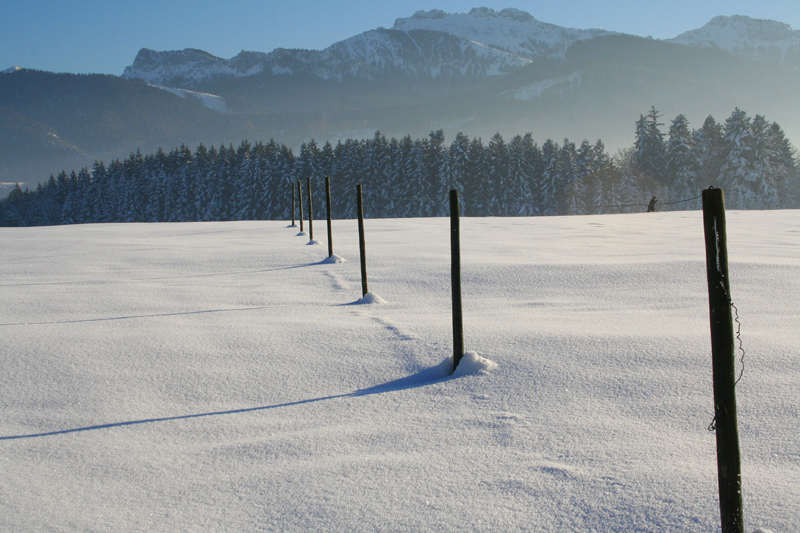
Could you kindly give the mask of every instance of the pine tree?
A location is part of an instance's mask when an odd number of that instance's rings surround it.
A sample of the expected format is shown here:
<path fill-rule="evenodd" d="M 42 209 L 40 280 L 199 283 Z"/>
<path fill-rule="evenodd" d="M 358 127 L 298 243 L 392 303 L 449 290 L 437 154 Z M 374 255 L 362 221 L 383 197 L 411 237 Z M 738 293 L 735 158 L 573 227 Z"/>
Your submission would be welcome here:
<path fill-rule="evenodd" d="M 562 215 L 569 214 L 575 183 L 578 179 L 578 173 L 576 165 L 577 151 L 574 143 L 565 138 L 558 155 L 558 172 L 556 182 L 556 192 L 555 197 L 556 215 Z M 582 200 L 575 205 L 576 209 L 582 209 Z M 578 197 L 582 191 L 578 190 Z"/>
<path fill-rule="evenodd" d="M 754 189 L 757 184 L 757 177 L 754 167 L 754 139 L 752 133 L 751 118 L 743 111 L 737 108 L 726 121 L 723 142 L 723 162 L 720 174 L 720 183 L 725 192 L 726 204 L 730 209 L 745 209 L 756 201 L 757 194 Z"/>
<path fill-rule="evenodd" d="M 771 147 L 771 166 L 775 169 L 777 186 L 779 191 L 781 208 L 800 208 L 800 177 L 798 173 L 799 168 L 794 159 L 794 151 L 781 127 L 776 123 L 771 123 L 768 136 Z"/>
<path fill-rule="evenodd" d="M 509 161 L 508 150 L 505 141 L 500 133 L 496 133 L 487 144 L 486 167 L 489 187 L 488 206 L 489 212 L 491 216 L 508 216 L 510 205 L 508 177 L 509 175 Z"/>
<path fill-rule="evenodd" d="M 535 214 L 535 201 L 532 188 L 533 176 L 536 166 L 537 152 L 538 148 L 533 141 L 531 133 L 527 133 L 523 136 L 517 135 L 511 141 L 508 146 L 509 170 L 507 201 L 509 205 L 509 214 L 516 216 L 530 216 Z"/>
<path fill-rule="evenodd" d="M 666 157 L 666 149 L 664 141 L 664 136 L 660 129 L 663 124 L 657 121 L 661 116 L 655 108 L 653 106 L 647 116 L 641 116 L 636 125 L 635 153 L 638 170 L 647 174 L 658 182 L 665 183 Z"/>
<path fill-rule="evenodd" d="M 470 164 L 466 167 L 463 178 L 464 194 L 464 204 L 465 208 L 463 213 L 468 216 L 488 216 L 487 194 L 488 184 L 486 167 L 487 161 L 487 153 L 481 137 L 470 139 L 467 158 Z"/>
<path fill-rule="evenodd" d="M 700 129 L 693 132 L 693 146 L 697 168 L 698 187 L 702 189 L 713 185 L 719 186 L 719 181 L 723 160 L 724 141 L 723 143 L 724 131 L 722 125 L 718 124 L 714 118 L 709 115 Z"/>
<path fill-rule="evenodd" d="M 747 207 L 765 209 L 774 209 L 780 206 L 779 191 L 779 177 L 780 171 L 774 164 L 776 160 L 774 152 L 775 147 L 771 134 L 771 124 L 761 115 L 756 115 L 751 122 L 752 150 L 752 168 L 753 174 L 752 178 L 757 196 L 754 203 Z"/>
<path fill-rule="evenodd" d="M 551 139 L 547 139 L 542 146 L 542 150 L 543 168 L 541 180 L 539 180 L 540 190 L 538 197 L 541 198 L 542 206 L 542 214 L 550 216 L 559 214 L 559 208 L 557 195 L 560 185 L 560 157 L 559 159 L 560 148 L 558 144 Z"/>
<path fill-rule="evenodd" d="M 699 194 L 699 189 L 697 171 L 697 163 L 693 143 L 693 137 L 689 127 L 689 123 L 684 114 L 680 114 L 673 120 L 669 130 L 669 136 L 666 155 L 667 183 L 669 183 L 674 194 L 681 199 L 693 197 Z M 686 209 L 694 207 L 693 204 L 683 203 L 685 204 L 674 204 L 676 209 Z"/>

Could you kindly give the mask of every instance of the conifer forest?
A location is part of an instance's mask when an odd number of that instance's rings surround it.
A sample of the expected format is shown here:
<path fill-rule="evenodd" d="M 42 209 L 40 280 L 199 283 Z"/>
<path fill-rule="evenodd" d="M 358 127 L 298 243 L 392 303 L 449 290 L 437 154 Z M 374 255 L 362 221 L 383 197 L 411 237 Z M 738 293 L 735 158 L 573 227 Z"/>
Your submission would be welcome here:
<path fill-rule="evenodd" d="M 309 182 L 318 217 L 325 208 L 325 176 L 330 176 L 333 218 L 356 218 L 356 184 L 363 184 L 365 217 L 374 218 L 445 216 L 449 189 L 460 190 L 463 216 L 526 216 L 643 212 L 652 196 L 658 199 L 657 210 L 699 209 L 699 191 L 710 186 L 723 188 L 729 209 L 800 208 L 800 168 L 794 150 L 780 126 L 759 115 L 751 116 L 738 108 L 722 123 L 709 116 L 700 127 L 693 128 L 683 114 L 665 124 L 655 107 L 635 122 L 635 145 L 610 155 L 602 142 L 545 141 L 540 146 L 529 133 L 506 140 L 498 132 L 487 141 L 458 133 L 448 144 L 442 130 L 432 132 L 425 138 L 387 138 L 377 131 L 371 139 L 318 143 L 312 140 L 302 144 L 296 152 L 275 140 L 218 147 L 199 145 L 194 151 L 185 146 L 152 154 L 132 153 L 128 158 L 54 176 L 31 192 L 17 185 L 0 204 L 0 226 L 20 226 L 122 222 L 155 222 L 292 219 L 292 192 L 299 180 L 305 199 Z"/>

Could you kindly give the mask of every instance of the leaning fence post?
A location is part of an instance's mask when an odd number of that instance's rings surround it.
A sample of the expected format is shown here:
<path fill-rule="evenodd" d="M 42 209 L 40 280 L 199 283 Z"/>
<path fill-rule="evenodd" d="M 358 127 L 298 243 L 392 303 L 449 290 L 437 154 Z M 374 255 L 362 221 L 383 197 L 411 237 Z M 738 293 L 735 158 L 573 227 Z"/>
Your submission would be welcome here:
<path fill-rule="evenodd" d="M 330 190 L 330 180 L 329 176 L 325 176 L 326 190 L 327 216 L 328 247 L 329 257 L 333 257 L 332 220 L 331 193 Z"/>
<path fill-rule="evenodd" d="M 362 296 L 366 296 L 368 292 L 368 288 L 366 262 L 365 246 L 364 225 L 363 199 L 362 188 L 362 184 L 357 184 L 357 206 L 358 218 L 359 240 L 361 266 L 362 284 Z"/>
<path fill-rule="evenodd" d="M 714 404 L 716 436 L 721 527 L 722 533 L 744 533 L 742 502 L 741 471 L 735 391 L 735 373 L 734 338 L 728 270 L 724 197 L 722 190 L 712 188 L 702 191 L 703 217 L 705 239 L 711 334 Z"/>
<path fill-rule="evenodd" d="M 453 344 L 454 348 L 453 359 L 453 371 L 455 371 L 464 353 L 463 323 L 462 308 L 461 277 L 460 240 L 460 215 L 459 196 L 457 190 L 450 190 L 451 264 Z"/>
<path fill-rule="evenodd" d="M 312 194 L 310 177 L 307 178 L 307 183 L 309 210 L 308 214 L 309 218 L 308 223 L 309 221 L 309 241 L 313 241 L 313 215 Z"/>
<path fill-rule="evenodd" d="M 300 232 L 301 235 L 304 231 L 304 224 L 303 217 L 304 219 L 303 210 L 303 204 L 301 184 L 299 180 L 296 181 L 296 185 L 298 193 L 299 203 L 299 212 Z"/>

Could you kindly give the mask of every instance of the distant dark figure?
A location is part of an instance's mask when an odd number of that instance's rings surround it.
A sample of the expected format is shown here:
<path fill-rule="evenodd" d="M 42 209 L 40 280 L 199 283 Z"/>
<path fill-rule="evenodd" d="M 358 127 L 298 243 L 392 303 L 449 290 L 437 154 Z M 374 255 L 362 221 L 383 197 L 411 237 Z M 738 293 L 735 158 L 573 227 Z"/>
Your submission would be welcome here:
<path fill-rule="evenodd" d="M 657 200 L 655 196 L 650 200 L 648 207 L 647 208 L 647 212 L 655 212 L 655 205 L 657 202 Z"/>

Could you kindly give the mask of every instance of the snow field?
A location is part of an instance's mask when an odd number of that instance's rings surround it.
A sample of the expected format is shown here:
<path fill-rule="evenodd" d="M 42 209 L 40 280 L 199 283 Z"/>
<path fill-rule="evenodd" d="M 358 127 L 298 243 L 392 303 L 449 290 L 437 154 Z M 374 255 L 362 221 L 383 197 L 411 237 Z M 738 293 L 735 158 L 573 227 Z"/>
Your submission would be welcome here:
<path fill-rule="evenodd" d="M 574 217 L 462 219 L 462 277 L 467 355 L 455 377 L 447 375 L 451 346 L 448 219 L 366 220 L 369 289 L 384 303 L 362 303 L 356 220 L 334 221 L 334 252 L 346 262 L 327 263 L 324 221 L 317 222 L 322 246 L 312 246 L 284 222 L 97 225 L 0 229 L 0 404 L 0 530 L 90 530 L 563 531 L 718 531 L 715 436 L 705 429 L 712 419 L 710 345 L 701 216 L 699 212 Z M 800 365 L 797 358 L 800 251 L 800 211 L 732 212 L 727 215 L 732 294 L 739 311 L 746 354 L 744 375 L 737 389 L 747 530 L 795 531 L 800 503 Z"/>

